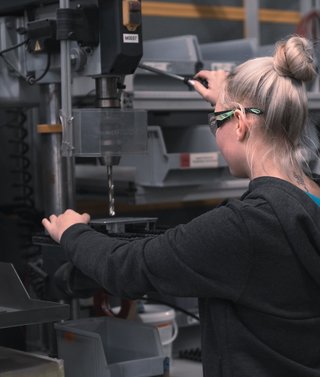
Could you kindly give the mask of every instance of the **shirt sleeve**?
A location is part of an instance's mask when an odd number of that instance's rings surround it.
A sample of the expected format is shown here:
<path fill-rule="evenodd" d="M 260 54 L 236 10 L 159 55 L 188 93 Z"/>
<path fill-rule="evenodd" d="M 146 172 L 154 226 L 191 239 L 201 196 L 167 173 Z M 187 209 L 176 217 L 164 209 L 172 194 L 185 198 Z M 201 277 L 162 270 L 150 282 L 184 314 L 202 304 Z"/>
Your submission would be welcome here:
<path fill-rule="evenodd" d="M 252 252 L 248 232 L 239 211 L 231 206 L 223 206 L 208 212 L 185 225 L 180 225 L 167 231 L 163 234 L 154 238 L 148 238 L 132 241 L 118 240 L 96 231 L 84 224 L 76 224 L 66 230 L 61 239 L 61 244 L 70 260 L 85 274 L 95 280 L 112 294 L 122 297 L 135 298 L 154 291 L 167 295 L 171 295 L 183 297 L 216 297 L 234 300 L 238 299 L 245 285 L 250 267 Z"/>

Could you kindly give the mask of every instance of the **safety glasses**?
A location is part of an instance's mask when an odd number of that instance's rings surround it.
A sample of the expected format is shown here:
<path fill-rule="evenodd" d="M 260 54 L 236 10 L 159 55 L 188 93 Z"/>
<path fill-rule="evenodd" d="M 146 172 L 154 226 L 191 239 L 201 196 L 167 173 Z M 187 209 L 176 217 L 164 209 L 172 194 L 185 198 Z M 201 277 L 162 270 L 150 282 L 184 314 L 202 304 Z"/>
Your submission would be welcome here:
<path fill-rule="evenodd" d="M 226 110 L 218 112 L 209 113 L 208 115 L 208 119 L 209 125 L 211 132 L 215 135 L 218 128 L 222 126 L 225 122 L 232 118 L 236 110 L 237 109 L 232 109 L 234 110 Z M 244 109 L 246 113 L 251 113 L 255 115 L 259 115 L 264 114 L 262 110 L 257 108 L 253 108 L 249 107 L 251 108 L 246 108 Z"/>

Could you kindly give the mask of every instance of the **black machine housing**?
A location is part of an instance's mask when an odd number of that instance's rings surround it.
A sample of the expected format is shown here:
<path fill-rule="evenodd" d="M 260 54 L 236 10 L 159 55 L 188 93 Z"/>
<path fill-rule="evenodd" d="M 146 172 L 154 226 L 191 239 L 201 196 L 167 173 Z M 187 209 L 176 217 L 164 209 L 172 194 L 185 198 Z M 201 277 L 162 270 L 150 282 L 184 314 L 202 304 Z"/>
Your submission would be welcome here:
<path fill-rule="evenodd" d="M 100 49 L 100 62 L 101 72 L 97 72 L 97 75 L 125 75 L 134 73 L 143 54 L 142 41 L 141 8 L 141 0 L 104 0 L 70 1 L 70 9 L 60 9 L 58 0 L 14 0 L 9 2 L 0 2 L 0 16 L 18 14 L 24 14 L 24 10 L 33 17 L 34 13 L 33 10 L 53 4 L 57 4 L 57 11 L 54 17 L 57 24 L 56 31 L 56 40 L 59 41 L 65 39 L 76 41 L 82 46 L 96 47 Z M 36 24 L 32 32 L 35 33 L 43 27 L 43 22 L 52 22 L 52 20 L 44 20 L 30 19 L 29 21 Z M 132 29 L 126 22 L 131 22 L 136 26 Z M 37 35 L 35 39 L 40 40 L 41 36 Z M 55 43 L 52 40 L 51 45 Z M 84 40 L 87 36 L 88 40 Z"/>

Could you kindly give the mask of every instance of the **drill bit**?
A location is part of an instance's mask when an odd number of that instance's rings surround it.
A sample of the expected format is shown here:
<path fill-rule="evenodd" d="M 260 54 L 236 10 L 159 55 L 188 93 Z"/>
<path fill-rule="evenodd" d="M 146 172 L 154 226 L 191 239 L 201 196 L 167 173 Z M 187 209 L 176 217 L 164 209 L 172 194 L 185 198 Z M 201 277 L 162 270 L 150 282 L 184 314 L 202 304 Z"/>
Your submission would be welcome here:
<path fill-rule="evenodd" d="M 114 188 L 112 170 L 112 165 L 107 165 L 107 170 L 108 188 L 108 215 L 111 217 L 115 215 L 114 200 Z"/>

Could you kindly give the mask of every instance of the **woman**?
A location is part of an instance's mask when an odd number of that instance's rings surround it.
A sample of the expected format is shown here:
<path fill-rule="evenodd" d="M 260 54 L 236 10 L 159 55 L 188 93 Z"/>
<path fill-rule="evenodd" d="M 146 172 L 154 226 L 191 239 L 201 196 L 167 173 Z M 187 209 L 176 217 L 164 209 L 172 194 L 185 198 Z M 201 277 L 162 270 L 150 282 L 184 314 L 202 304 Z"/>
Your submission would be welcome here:
<path fill-rule="evenodd" d="M 237 67 L 232 73 L 202 71 L 195 77 L 208 80 L 208 90 L 195 80 L 194 87 L 207 100 L 215 104 L 215 111 L 209 117 L 210 126 L 215 135 L 217 143 L 234 176 L 250 178 L 249 188 L 240 200 L 230 200 L 184 225 L 180 225 L 155 238 L 129 242 L 117 240 L 92 230 L 88 225 L 89 215 L 68 210 L 62 215 L 43 220 L 43 224 L 52 237 L 61 244 L 73 264 L 115 295 L 134 298 L 155 290 L 166 295 L 198 297 L 202 334 L 202 355 L 204 376 L 220 377 L 310 377 L 320 376 L 320 210 L 319 205 L 320 187 L 305 171 L 301 143 L 307 116 L 307 100 L 304 82 L 312 79 L 317 75 L 312 46 L 307 40 L 295 36 L 278 44 L 274 56 L 250 60 Z"/>

